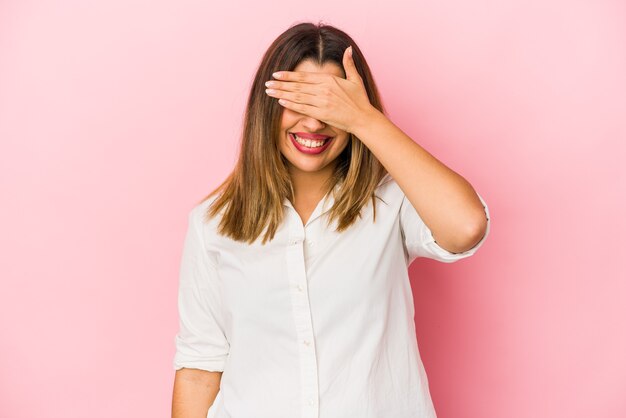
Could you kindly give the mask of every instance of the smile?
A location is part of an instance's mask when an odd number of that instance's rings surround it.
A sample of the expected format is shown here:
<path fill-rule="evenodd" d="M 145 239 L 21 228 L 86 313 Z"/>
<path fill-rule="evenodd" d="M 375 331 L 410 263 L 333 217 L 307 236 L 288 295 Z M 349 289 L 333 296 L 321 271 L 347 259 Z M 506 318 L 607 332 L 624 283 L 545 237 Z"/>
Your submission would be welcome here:
<path fill-rule="evenodd" d="M 319 140 L 304 138 L 302 138 L 293 133 L 289 132 L 289 136 L 292 142 L 297 149 L 302 152 L 308 154 L 318 154 L 322 152 L 327 148 L 334 138 L 335 137 L 328 137 L 325 139 Z"/>

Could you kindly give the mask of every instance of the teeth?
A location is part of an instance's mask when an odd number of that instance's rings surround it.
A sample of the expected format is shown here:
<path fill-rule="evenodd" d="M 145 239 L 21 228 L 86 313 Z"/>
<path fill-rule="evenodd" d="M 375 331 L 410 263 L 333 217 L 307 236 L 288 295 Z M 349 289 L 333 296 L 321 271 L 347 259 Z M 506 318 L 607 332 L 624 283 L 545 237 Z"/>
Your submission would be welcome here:
<path fill-rule="evenodd" d="M 309 148 L 314 148 L 319 147 L 325 144 L 325 142 L 330 138 L 320 141 L 313 140 L 301 138 L 294 134 L 293 136 L 298 143 L 305 146 Z"/>

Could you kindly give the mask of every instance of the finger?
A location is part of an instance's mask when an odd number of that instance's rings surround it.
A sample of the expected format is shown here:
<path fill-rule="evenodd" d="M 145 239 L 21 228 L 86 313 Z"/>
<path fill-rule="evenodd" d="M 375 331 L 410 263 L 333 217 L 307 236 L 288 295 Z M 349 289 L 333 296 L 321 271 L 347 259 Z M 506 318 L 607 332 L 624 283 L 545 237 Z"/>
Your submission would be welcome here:
<path fill-rule="evenodd" d="M 278 100 L 279 104 L 286 108 L 305 115 L 310 116 L 316 119 L 320 120 L 321 114 L 320 109 L 314 106 L 309 105 L 300 103 L 295 103 L 291 101 L 282 98 Z"/>
<path fill-rule="evenodd" d="M 361 83 L 362 80 L 358 72 L 352 56 L 352 45 L 344 50 L 343 60 L 343 64 L 346 75 L 346 79 L 350 81 Z"/>
<path fill-rule="evenodd" d="M 283 91 L 287 91 L 300 92 L 308 94 L 315 94 L 319 91 L 317 85 L 308 83 L 302 83 L 291 81 L 288 82 L 273 80 L 265 83 L 266 87 L 271 89 Z"/>
<path fill-rule="evenodd" d="M 281 81 L 292 81 L 304 83 L 320 83 L 324 81 L 325 74 L 323 73 L 312 72 L 298 71 L 277 71 L 272 74 L 273 77 Z"/>
<path fill-rule="evenodd" d="M 313 94 L 308 94 L 300 92 L 292 92 L 283 90 L 279 91 L 272 89 L 266 89 L 266 93 L 271 96 L 278 99 L 285 99 L 292 103 L 303 104 L 313 106 L 318 108 L 323 107 L 325 103 L 322 98 L 317 95 Z"/>

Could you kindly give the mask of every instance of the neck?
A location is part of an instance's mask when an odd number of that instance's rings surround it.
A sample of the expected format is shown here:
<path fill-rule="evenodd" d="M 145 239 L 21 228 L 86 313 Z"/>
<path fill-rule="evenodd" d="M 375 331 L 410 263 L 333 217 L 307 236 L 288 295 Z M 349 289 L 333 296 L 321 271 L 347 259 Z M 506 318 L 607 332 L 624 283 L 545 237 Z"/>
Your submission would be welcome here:
<path fill-rule="evenodd" d="M 295 195 L 294 198 L 300 200 L 317 199 L 323 196 L 327 192 L 325 184 L 331 177 L 334 169 L 334 164 L 330 164 L 322 170 L 314 172 L 310 172 L 302 171 L 292 166 L 288 167 L 291 177 Z"/>

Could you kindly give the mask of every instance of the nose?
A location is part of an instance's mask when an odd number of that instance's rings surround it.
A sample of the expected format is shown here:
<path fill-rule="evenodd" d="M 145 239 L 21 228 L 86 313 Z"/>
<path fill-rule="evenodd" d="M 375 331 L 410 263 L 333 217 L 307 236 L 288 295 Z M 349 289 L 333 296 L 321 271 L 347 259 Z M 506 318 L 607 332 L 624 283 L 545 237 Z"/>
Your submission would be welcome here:
<path fill-rule="evenodd" d="M 305 128 L 310 132 L 314 132 L 323 129 L 326 125 L 325 123 L 312 117 L 307 116 L 303 116 L 302 123 Z"/>

